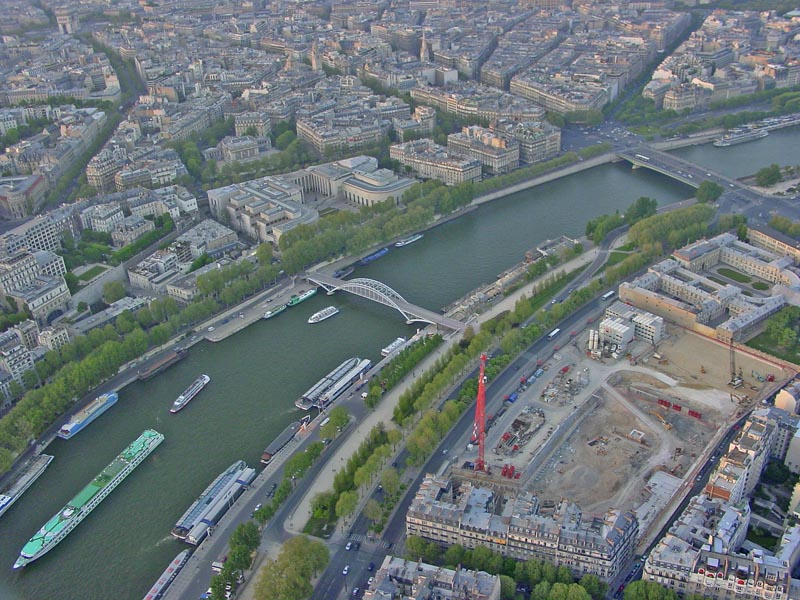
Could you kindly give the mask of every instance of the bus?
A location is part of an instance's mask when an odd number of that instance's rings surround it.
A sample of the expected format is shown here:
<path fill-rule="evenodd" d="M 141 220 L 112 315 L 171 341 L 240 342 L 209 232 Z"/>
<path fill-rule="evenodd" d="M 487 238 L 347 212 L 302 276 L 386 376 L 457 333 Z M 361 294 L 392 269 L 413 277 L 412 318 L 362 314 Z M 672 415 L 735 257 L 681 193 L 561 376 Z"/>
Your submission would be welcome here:
<path fill-rule="evenodd" d="M 615 291 L 613 290 L 606 293 L 601 296 L 601 300 L 606 301 L 610 299 L 615 296 Z"/>
<path fill-rule="evenodd" d="M 650 158 L 646 156 L 639 154 L 635 154 L 635 158 L 646 161 L 650 161 Z"/>
<path fill-rule="evenodd" d="M 221 573 L 222 569 L 223 569 L 224 565 L 228 558 L 227 551 L 226 551 L 215 561 L 211 565 L 211 569 L 213 573 L 217 574 Z"/>
<path fill-rule="evenodd" d="M 560 332 L 560 328 L 556 328 L 551 332 L 547 336 L 549 340 L 551 340 L 558 336 Z"/>

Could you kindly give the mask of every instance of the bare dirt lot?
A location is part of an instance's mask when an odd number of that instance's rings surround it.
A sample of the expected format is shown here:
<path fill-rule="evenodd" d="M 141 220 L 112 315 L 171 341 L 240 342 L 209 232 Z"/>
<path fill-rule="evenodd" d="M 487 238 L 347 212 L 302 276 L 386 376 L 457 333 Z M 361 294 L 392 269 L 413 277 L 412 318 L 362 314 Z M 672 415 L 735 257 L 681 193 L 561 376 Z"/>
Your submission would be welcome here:
<path fill-rule="evenodd" d="M 670 328 L 668 337 L 655 351 L 661 358 L 652 357 L 653 348 L 632 352 L 637 360 L 595 361 L 584 356 L 579 336 L 577 345 L 563 348 L 558 358 L 548 362 L 549 371 L 520 396 L 491 435 L 490 448 L 499 442 L 515 417 L 523 411 L 540 411 L 546 416 L 545 423 L 528 443 L 512 456 L 496 453 L 489 459 L 497 465 L 512 464 L 531 478 L 520 482 L 538 493 L 543 500 L 569 498 L 591 513 L 601 513 L 610 507 L 634 509 L 652 497 L 651 477 L 659 471 L 684 479 L 698 463 L 717 431 L 744 409 L 744 403 L 751 404 L 765 385 L 772 385 L 758 380 L 774 373 L 776 380 L 789 375 L 777 366 L 742 352 L 735 353 L 736 372 L 740 369 L 745 384 L 736 390 L 728 386 L 730 378 L 730 348 L 677 328 Z M 560 370 L 569 364 L 569 374 L 580 374 L 587 382 L 572 395 L 547 396 L 543 392 L 557 383 Z M 537 456 L 543 446 L 547 456 Z M 528 468 L 535 456 L 534 468 Z"/>

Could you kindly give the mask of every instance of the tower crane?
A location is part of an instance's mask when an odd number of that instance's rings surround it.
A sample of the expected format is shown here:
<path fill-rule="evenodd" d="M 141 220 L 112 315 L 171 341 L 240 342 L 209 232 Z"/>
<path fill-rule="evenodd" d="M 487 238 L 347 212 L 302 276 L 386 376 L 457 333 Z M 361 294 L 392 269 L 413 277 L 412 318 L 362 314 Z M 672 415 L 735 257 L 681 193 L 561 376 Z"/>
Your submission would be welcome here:
<path fill-rule="evenodd" d="M 474 427 L 474 436 L 478 442 L 478 457 L 473 470 L 484 472 L 486 471 L 485 458 L 485 385 L 484 381 L 485 365 L 487 358 L 483 353 L 480 358 L 481 362 L 480 365 Z"/>

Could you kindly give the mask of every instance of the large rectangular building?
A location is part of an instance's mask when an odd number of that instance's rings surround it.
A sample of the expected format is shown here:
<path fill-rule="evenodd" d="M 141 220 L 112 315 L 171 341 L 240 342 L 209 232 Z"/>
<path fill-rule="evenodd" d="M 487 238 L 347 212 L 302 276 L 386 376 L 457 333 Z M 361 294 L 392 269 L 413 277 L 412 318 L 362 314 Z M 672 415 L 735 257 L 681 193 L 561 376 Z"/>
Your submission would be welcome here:
<path fill-rule="evenodd" d="M 444 546 L 459 544 L 469 549 L 484 546 L 495 552 L 519 560 L 543 560 L 567 567 L 578 577 L 590 573 L 606 581 L 614 579 L 634 553 L 638 536 L 638 521 L 632 512 L 611 509 L 601 516 L 584 515 L 577 505 L 564 499 L 549 513 L 541 512 L 537 497 L 529 492 L 522 492 L 516 497 L 505 498 L 490 489 L 477 487 L 468 482 L 457 482 L 426 475 L 407 513 L 406 524 L 408 535 L 415 535 Z"/>
<path fill-rule="evenodd" d="M 453 133 L 448 135 L 448 149 L 459 155 L 479 160 L 489 174 L 498 174 L 507 173 L 519 167 L 520 144 L 515 140 L 502 137 L 485 128 L 477 126 L 462 127 L 462 132 Z"/>
<path fill-rule="evenodd" d="M 268 176 L 246 182 L 209 190 L 207 194 L 211 211 L 216 218 L 231 225 L 235 229 L 260 242 L 277 242 L 283 232 L 300 224 L 306 224 L 315 221 L 318 215 L 316 210 L 303 205 L 303 191 L 300 186 L 283 178 Z"/>
<path fill-rule="evenodd" d="M 482 173 L 481 163 L 476 159 L 457 156 L 452 154 L 445 148 L 436 144 L 431 139 L 426 138 L 390 146 L 390 157 L 408 167 L 419 177 L 439 180 L 448 185 L 455 185 L 469 181 L 480 181 Z"/>

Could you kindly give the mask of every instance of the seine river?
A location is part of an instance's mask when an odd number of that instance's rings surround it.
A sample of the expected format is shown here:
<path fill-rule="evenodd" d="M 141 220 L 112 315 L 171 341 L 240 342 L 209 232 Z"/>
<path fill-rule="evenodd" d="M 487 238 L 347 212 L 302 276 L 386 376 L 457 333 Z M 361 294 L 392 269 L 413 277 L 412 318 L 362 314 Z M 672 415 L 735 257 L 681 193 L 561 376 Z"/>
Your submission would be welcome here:
<path fill-rule="evenodd" d="M 132 384 L 120 392 L 120 402 L 71 441 L 56 440 L 46 451 L 56 456 L 49 469 L 0 521 L 0 598 L 11 600 L 123 600 L 141 598 L 168 563 L 184 547 L 168 535 L 176 519 L 219 472 L 239 458 L 255 465 L 263 449 L 299 413 L 292 404 L 296 397 L 342 360 L 353 355 L 377 359 L 381 348 L 397 336 L 413 333 L 397 312 L 367 301 L 342 295 L 331 298 L 320 295 L 275 319 L 261 321 L 221 343 L 195 345 L 186 359 L 150 382 Z M 522 259 L 526 250 L 558 235 L 581 236 L 588 219 L 624 208 L 640 196 L 654 197 L 664 205 L 692 196 L 691 189 L 659 175 L 621 163 L 603 166 L 503 198 L 427 233 L 421 241 L 391 253 L 356 273 L 385 282 L 411 301 L 437 311 Z M 18 573 L 10 569 L 21 547 L 35 531 L 145 428 L 153 428 L 165 434 L 167 440 L 53 551 Z M 718 150 L 710 145 L 676 151 L 681 156 L 736 177 L 795 155 L 798 130 L 776 131 L 763 140 Z M 210 374 L 212 381 L 188 409 L 175 416 L 167 412 L 172 401 L 199 373 Z M 305 318 L 331 302 L 342 310 L 336 318 L 311 328 Z"/>

